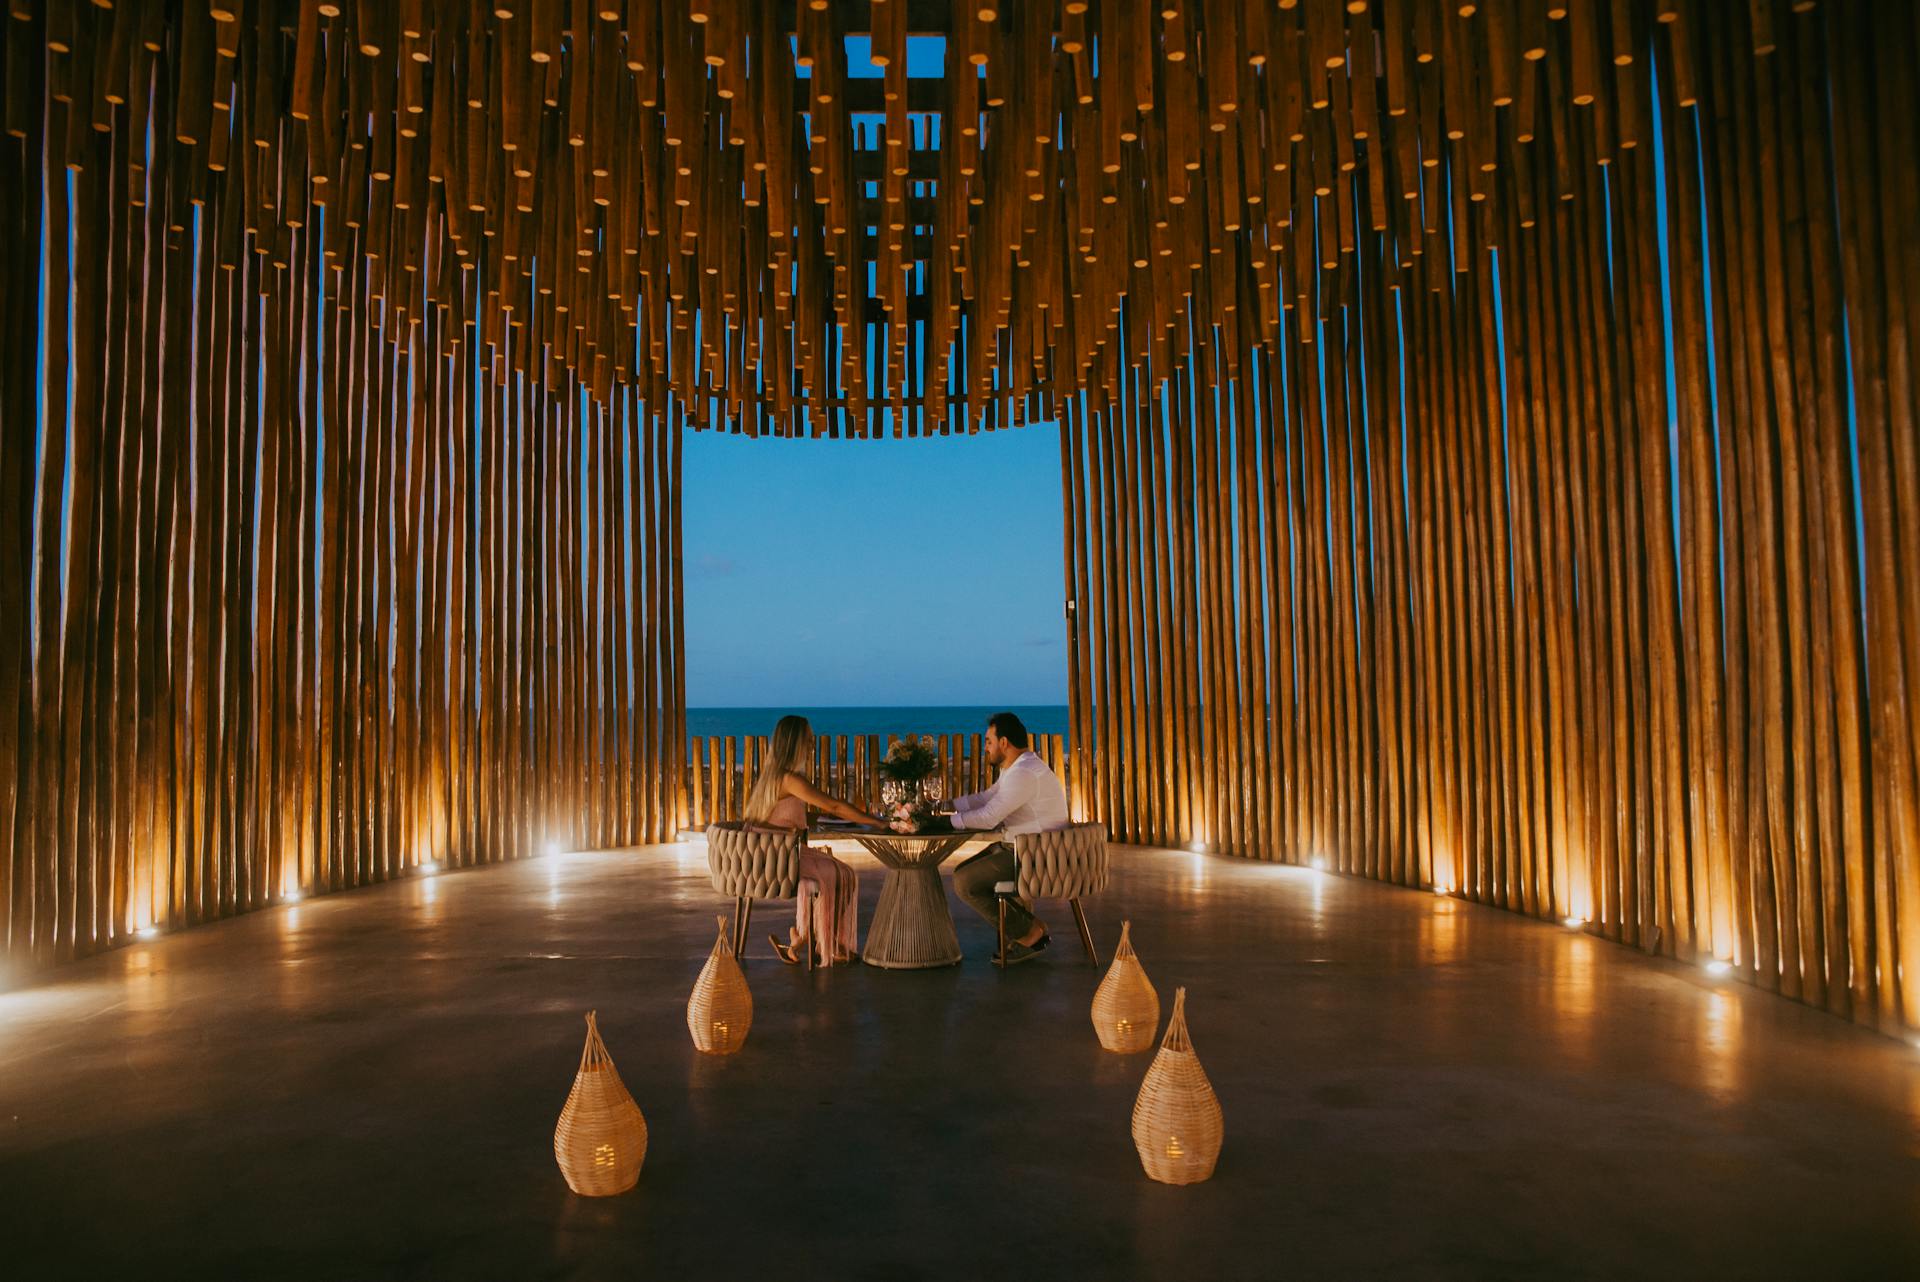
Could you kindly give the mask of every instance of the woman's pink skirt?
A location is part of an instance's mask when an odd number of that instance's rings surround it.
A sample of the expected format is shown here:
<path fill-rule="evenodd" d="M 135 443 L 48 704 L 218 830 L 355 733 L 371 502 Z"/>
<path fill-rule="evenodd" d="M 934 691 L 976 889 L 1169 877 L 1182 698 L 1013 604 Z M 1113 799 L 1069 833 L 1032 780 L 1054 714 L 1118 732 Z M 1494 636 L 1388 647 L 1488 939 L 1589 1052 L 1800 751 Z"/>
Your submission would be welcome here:
<path fill-rule="evenodd" d="M 852 867 L 838 860 L 827 851 L 806 847 L 800 853 L 799 869 L 802 892 L 797 896 L 796 923 L 800 946 L 807 946 L 814 938 L 824 942 L 821 952 L 829 965 L 850 960 L 857 950 L 858 874 Z M 812 883 L 812 893 L 808 892 L 807 883 Z"/>

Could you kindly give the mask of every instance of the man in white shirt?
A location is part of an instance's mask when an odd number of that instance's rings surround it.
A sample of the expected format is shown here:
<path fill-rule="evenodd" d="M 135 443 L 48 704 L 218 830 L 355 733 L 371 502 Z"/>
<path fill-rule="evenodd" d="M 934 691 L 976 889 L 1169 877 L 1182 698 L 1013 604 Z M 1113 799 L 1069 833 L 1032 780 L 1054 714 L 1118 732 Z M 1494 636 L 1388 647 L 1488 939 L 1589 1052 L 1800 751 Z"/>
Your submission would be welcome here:
<path fill-rule="evenodd" d="M 1003 829 L 1009 836 L 1065 828 L 1070 822 L 1064 788 L 1049 767 L 1029 748 L 1029 734 L 1017 715 L 1005 711 L 991 716 L 983 741 L 983 755 L 1000 770 L 997 781 L 988 790 L 953 800 L 951 821 L 956 829 Z M 957 866 L 954 876 L 955 893 L 989 922 L 997 919 L 996 882 L 1016 880 L 1016 860 L 1011 842 L 997 842 Z M 1027 960 L 1047 945 L 1050 936 L 1045 923 L 1034 916 L 1028 906 L 1016 899 L 1007 902 L 1007 964 Z"/>

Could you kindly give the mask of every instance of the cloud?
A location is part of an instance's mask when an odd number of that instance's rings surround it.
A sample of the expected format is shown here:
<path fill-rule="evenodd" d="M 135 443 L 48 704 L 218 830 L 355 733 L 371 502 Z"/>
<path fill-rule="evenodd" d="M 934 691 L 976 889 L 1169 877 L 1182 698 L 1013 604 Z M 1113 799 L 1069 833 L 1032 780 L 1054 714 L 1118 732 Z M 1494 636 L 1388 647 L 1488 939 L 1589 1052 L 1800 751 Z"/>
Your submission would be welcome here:
<path fill-rule="evenodd" d="M 1059 643 L 1059 639 L 1055 637 L 1034 637 L 1023 640 L 1022 645 L 1031 648 L 1045 648 L 1054 646 Z"/>
<path fill-rule="evenodd" d="M 708 578 L 720 578 L 733 576 L 737 568 L 735 562 L 730 558 L 710 553 L 705 553 L 697 557 L 694 564 L 694 569 L 700 576 Z"/>

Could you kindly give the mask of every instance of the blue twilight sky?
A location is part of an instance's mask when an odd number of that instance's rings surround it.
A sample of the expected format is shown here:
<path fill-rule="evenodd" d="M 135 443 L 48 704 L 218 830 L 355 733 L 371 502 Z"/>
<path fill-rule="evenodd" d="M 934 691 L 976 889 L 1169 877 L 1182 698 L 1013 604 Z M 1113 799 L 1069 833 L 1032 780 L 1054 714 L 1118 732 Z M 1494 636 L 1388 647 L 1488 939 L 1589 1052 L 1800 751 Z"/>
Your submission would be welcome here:
<path fill-rule="evenodd" d="M 708 432 L 685 434 L 683 486 L 687 699 L 690 706 L 1005 705 L 1067 702 L 1059 437 L 1052 425 L 1012 431 L 894 441 L 752 439 Z"/>

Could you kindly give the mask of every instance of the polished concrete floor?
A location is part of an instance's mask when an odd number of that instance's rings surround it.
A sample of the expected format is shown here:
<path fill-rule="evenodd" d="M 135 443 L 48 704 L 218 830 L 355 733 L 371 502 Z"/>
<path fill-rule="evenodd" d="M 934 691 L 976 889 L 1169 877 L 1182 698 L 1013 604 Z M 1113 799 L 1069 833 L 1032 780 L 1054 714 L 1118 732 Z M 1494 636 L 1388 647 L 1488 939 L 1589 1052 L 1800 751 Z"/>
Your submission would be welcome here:
<path fill-rule="evenodd" d="M 1102 1053 L 1086 1016 L 1098 975 L 1080 956 L 1064 906 L 1051 910 L 1055 947 L 1027 967 L 996 972 L 988 927 L 959 910 L 964 965 L 934 972 L 792 971 L 772 960 L 761 929 L 791 918 L 763 905 L 747 969 L 757 1008 L 745 1051 L 709 1060 L 690 1048 L 683 1001 L 711 941 L 716 902 L 697 846 L 557 857 L 406 882 L 263 913 L 95 958 L 37 986 L 0 994 L 0 1274 L 8 1278 L 787 1278 L 1920 1277 L 1920 1051 L 1798 1006 L 1537 921 L 1360 881 L 1204 856 L 1118 848 L 1113 886 L 1090 909 L 1104 951 L 1126 916 L 1164 1002 L 1186 984 L 1194 1042 L 1224 1106 L 1227 1142 L 1213 1181 L 1180 1190 L 1146 1180 L 1129 1140 L 1130 1107 L 1150 1057 Z M 639 1187 L 613 1200 L 570 1196 L 551 1157 L 551 1130 L 570 1085 L 590 1007 L 652 1130 Z M 861 892 L 864 924 L 881 883 L 869 861 Z"/>

